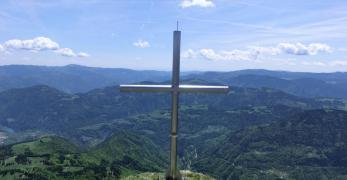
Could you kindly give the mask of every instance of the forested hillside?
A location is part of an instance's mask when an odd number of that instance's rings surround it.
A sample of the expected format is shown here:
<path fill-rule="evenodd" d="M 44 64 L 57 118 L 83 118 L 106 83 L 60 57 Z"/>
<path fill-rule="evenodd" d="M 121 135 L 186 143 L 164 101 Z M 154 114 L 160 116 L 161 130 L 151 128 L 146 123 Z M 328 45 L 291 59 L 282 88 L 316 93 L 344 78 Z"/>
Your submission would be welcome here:
<path fill-rule="evenodd" d="M 170 124 L 170 95 L 163 93 L 144 94 L 138 93 L 120 93 L 118 86 L 97 89 L 83 93 L 72 94 L 44 85 L 31 86 L 33 87 L 12 89 L 0 92 L 0 131 L 2 136 L 1 157 L 1 176 L 6 179 L 25 177 L 31 178 L 66 179 L 83 179 L 90 177 L 120 178 L 133 177 L 140 173 L 157 172 L 163 173 L 167 167 L 169 140 L 168 135 Z M 274 179 L 278 178 L 293 179 L 342 179 L 346 177 L 345 156 L 346 149 L 345 144 L 346 100 L 335 98 L 308 98 L 296 96 L 279 90 L 268 88 L 251 88 L 231 86 L 228 94 L 213 95 L 209 94 L 182 94 L 180 99 L 179 134 L 179 146 L 178 151 L 180 168 L 204 173 L 218 179 L 230 179 L 241 178 L 252 179 L 257 178 Z M 217 84 L 196 79 L 183 80 L 184 84 Z"/>
<path fill-rule="evenodd" d="M 163 171 L 164 166 L 167 164 L 167 160 L 162 151 L 147 138 L 124 132 L 120 132 L 114 134 L 98 146 L 88 151 L 83 151 L 73 144 L 64 139 L 55 136 L 43 137 L 36 140 L 5 146 L 0 149 L 0 175 L 1 179 L 91 179 L 118 179 L 122 176 L 126 176 L 130 174 L 149 171 L 154 172 Z"/>
<path fill-rule="evenodd" d="M 291 116 L 285 121 L 275 122 L 270 124 L 233 132 L 226 136 L 222 143 L 205 151 L 200 159 L 196 161 L 193 165 L 198 171 L 213 174 L 223 179 L 248 178 L 270 178 L 274 179 L 278 178 L 291 179 L 343 179 L 347 178 L 347 130 L 347 112 L 334 110 L 311 110 Z"/>

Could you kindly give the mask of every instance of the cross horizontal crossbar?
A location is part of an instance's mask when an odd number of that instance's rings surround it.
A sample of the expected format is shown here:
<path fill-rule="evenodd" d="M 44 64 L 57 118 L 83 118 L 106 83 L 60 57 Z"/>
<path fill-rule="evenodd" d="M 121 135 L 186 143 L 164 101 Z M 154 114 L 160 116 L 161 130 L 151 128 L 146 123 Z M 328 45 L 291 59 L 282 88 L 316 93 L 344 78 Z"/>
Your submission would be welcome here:
<path fill-rule="evenodd" d="M 177 88 L 172 87 L 172 85 L 120 85 L 120 91 L 123 92 L 175 92 L 173 91 L 182 92 L 188 92 L 186 93 L 192 92 L 211 93 L 226 93 L 230 90 L 228 86 L 215 86 L 195 85 L 181 85 Z"/>

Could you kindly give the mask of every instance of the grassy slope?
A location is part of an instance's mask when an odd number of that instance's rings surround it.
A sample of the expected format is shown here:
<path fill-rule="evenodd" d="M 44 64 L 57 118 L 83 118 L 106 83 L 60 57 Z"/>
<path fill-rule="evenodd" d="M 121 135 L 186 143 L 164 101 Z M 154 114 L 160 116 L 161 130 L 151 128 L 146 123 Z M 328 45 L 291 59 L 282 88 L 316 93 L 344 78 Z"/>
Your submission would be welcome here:
<path fill-rule="evenodd" d="M 163 153 L 149 140 L 132 134 L 122 132 L 116 134 L 109 138 L 103 143 L 88 152 L 80 152 L 77 147 L 64 139 L 57 137 L 45 137 L 32 141 L 6 146 L 0 148 L 0 179 L 19 179 L 24 177 L 31 179 L 37 178 L 40 179 L 82 179 L 115 178 L 120 175 L 123 176 L 141 172 L 152 171 L 162 171 L 167 159 L 162 156 Z"/>
<path fill-rule="evenodd" d="M 152 141 L 145 137 L 140 136 L 130 133 L 121 132 L 117 132 L 107 139 L 102 143 L 95 147 L 89 152 L 85 155 L 99 159 L 104 159 L 110 161 L 115 161 L 120 163 L 125 168 L 129 170 L 148 171 L 162 171 L 164 166 L 166 168 L 167 160 L 165 155 L 158 146 L 155 145 Z M 128 161 L 131 160 L 131 162 Z"/>
<path fill-rule="evenodd" d="M 71 153 L 76 153 L 78 152 L 78 148 L 73 144 L 69 142 L 62 138 L 55 136 L 50 136 L 48 137 L 44 137 L 39 139 L 39 140 L 16 144 L 12 146 L 13 153 L 16 154 L 22 154 L 26 151 L 24 150 L 29 148 L 32 152 L 33 153 L 39 155 L 57 153 L 66 153 L 64 154 Z"/>

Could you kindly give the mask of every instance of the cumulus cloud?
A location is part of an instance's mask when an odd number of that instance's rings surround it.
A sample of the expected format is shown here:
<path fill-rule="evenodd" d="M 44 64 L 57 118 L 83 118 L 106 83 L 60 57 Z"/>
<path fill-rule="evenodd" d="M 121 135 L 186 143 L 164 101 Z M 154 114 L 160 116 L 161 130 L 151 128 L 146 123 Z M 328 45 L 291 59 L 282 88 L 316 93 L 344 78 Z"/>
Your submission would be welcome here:
<path fill-rule="evenodd" d="M 182 53 L 182 57 L 188 59 L 193 59 L 197 57 L 198 55 L 199 54 L 192 49 L 189 49 L 187 50 Z"/>
<path fill-rule="evenodd" d="M 81 52 L 76 55 L 79 57 L 89 57 L 90 55 L 84 52 Z"/>
<path fill-rule="evenodd" d="M 189 49 L 182 54 L 183 58 L 191 59 L 196 58 L 200 56 L 205 58 L 209 60 L 256 60 L 260 56 L 274 56 L 282 54 L 297 55 L 307 55 L 311 56 L 316 55 L 321 52 L 326 52 L 324 53 L 332 52 L 332 48 L 325 44 L 316 43 L 305 45 L 301 43 L 292 44 L 290 43 L 279 43 L 278 45 L 273 47 L 251 46 L 246 48 L 246 50 L 240 50 L 236 49 L 229 51 L 220 51 L 216 52 L 215 50 L 206 48 L 207 49 L 201 49 L 196 51 Z"/>
<path fill-rule="evenodd" d="M 213 7 L 215 7 L 215 4 L 210 0 L 183 0 L 180 5 L 183 8 L 187 8 L 195 6 L 206 8 Z"/>
<path fill-rule="evenodd" d="M 281 51 L 279 48 L 273 47 L 267 47 L 256 46 L 252 46 L 248 47 L 248 49 L 251 53 L 252 52 L 256 54 L 267 55 L 278 55 L 282 52 Z"/>
<path fill-rule="evenodd" d="M 302 65 L 309 66 L 325 66 L 328 65 L 322 62 L 317 61 L 309 62 L 305 61 L 301 63 Z"/>
<path fill-rule="evenodd" d="M 320 52 L 331 52 L 331 47 L 325 44 L 315 43 L 307 45 L 305 45 L 301 43 L 292 44 L 288 43 L 281 43 L 278 45 L 278 49 L 279 49 L 285 53 L 289 54 L 298 55 L 315 55 Z"/>
<path fill-rule="evenodd" d="M 83 52 L 77 53 L 75 53 L 72 49 L 68 48 L 62 48 L 60 49 L 59 49 L 55 51 L 56 53 L 66 57 L 89 57 L 89 55 L 88 54 Z"/>
<path fill-rule="evenodd" d="M 5 51 L 4 47 L 0 44 L 0 52 L 1 52 Z"/>
<path fill-rule="evenodd" d="M 200 51 L 200 55 L 204 57 L 209 60 L 221 60 L 226 58 L 224 57 L 220 54 L 216 53 L 213 49 L 201 49 Z"/>
<path fill-rule="evenodd" d="M 48 50 L 55 50 L 59 48 L 59 44 L 55 42 L 48 38 L 44 37 L 37 37 L 37 38 L 26 40 L 21 40 L 15 39 L 7 41 L 4 43 L 4 47 L 7 49 L 20 49 L 37 51 Z"/>
<path fill-rule="evenodd" d="M 235 49 L 237 50 L 227 51 L 223 51 L 221 52 L 222 56 L 224 56 L 226 60 L 252 60 L 257 59 L 258 54 L 257 52 L 249 51 L 239 50 Z"/>
<path fill-rule="evenodd" d="M 232 61 L 237 60 L 249 60 L 256 59 L 257 54 L 253 53 L 253 52 L 238 50 L 226 51 L 222 51 L 218 52 L 218 53 L 211 49 L 201 49 L 200 51 L 200 55 L 205 58 L 209 60 L 215 60 L 213 61 L 224 60 L 228 60 Z"/>
<path fill-rule="evenodd" d="M 70 57 L 74 57 L 77 55 L 71 50 L 73 49 L 67 48 L 62 48 L 55 51 L 58 55 L 59 54 L 63 56 Z"/>
<path fill-rule="evenodd" d="M 52 51 L 63 56 L 70 57 L 88 57 L 90 56 L 86 53 L 82 52 L 78 53 L 75 53 L 72 49 L 68 48 L 60 48 L 60 45 L 56 42 L 46 37 L 37 37 L 33 39 L 23 40 L 15 39 L 9 40 L 3 43 L 3 45 L 0 45 L 0 51 L 13 50 L 23 50 L 39 52 L 40 51 Z"/>
<path fill-rule="evenodd" d="M 347 61 L 336 60 L 338 61 L 333 61 L 329 64 L 332 66 L 347 66 Z"/>
<path fill-rule="evenodd" d="M 150 45 L 148 41 L 140 40 L 137 41 L 132 44 L 136 47 L 142 48 L 146 48 L 150 47 Z"/>

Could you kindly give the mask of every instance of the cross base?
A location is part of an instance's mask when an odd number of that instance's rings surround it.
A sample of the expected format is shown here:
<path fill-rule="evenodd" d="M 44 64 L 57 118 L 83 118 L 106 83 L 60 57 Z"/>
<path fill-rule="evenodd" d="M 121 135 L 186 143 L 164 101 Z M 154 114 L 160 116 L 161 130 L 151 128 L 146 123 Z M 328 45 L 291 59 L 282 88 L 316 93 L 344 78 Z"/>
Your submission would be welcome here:
<path fill-rule="evenodd" d="M 179 171 L 177 171 L 175 176 L 174 177 L 171 173 L 170 175 L 170 170 L 168 170 L 165 176 L 165 180 L 182 180 L 182 177 Z"/>

